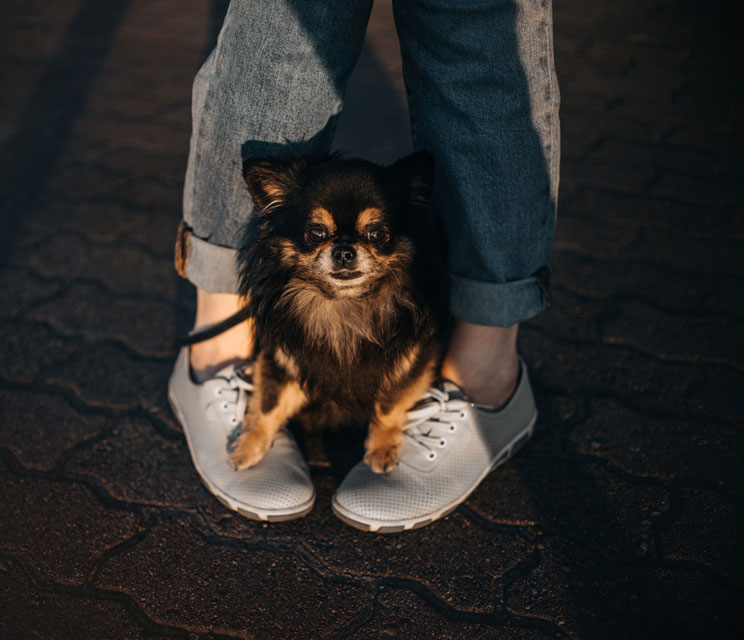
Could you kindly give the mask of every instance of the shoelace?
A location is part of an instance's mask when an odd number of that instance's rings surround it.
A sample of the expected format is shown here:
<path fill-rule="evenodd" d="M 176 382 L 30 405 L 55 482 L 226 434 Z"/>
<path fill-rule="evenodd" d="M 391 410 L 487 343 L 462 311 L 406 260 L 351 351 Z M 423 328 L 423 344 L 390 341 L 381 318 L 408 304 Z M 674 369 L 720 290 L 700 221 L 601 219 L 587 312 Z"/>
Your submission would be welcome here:
<path fill-rule="evenodd" d="M 458 428 L 458 423 L 467 417 L 463 409 L 469 405 L 467 401 L 457 398 L 451 399 L 448 393 L 436 388 L 430 388 L 419 402 L 408 412 L 404 432 L 416 452 L 430 460 L 436 459 L 438 450 L 447 446 L 448 442 L 447 438 L 455 433 Z"/>
<path fill-rule="evenodd" d="M 228 419 L 231 425 L 237 426 L 244 415 L 247 407 L 248 398 L 255 388 L 250 377 L 250 371 L 245 369 L 238 369 L 230 377 L 225 380 L 226 384 L 217 389 L 216 394 L 220 399 L 218 403 L 218 407 L 221 412 L 229 415 Z"/>

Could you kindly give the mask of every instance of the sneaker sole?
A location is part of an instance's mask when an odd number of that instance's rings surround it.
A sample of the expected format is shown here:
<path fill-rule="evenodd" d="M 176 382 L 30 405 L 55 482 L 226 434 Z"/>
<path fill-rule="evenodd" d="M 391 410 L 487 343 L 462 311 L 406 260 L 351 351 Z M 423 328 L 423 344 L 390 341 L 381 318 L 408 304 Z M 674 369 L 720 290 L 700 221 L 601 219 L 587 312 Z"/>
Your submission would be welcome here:
<path fill-rule="evenodd" d="M 201 470 L 197 464 L 193 449 L 181 410 L 172 394 L 168 392 L 168 399 L 172 412 L 179 423 L 185 435 L 192 462 L 205 487 L 216 497 L 219 502 L 229 509 L 251 520 L 279 522 L 297 519 L 306 516 L 313 508 L 316 497 L 315 492 L 309 501 L 291 510 L 264 510 L 235 501 L 215 487 Z"/>
<path fill-rule="evenodd" d="M 487 475 L 516 454 L 530 439 L 534 432 L 534 428 L 537 418 L 537 412 L 535 412 L 527 427 L 516 436 L 501 451 L 494 461 L 471 487 L 460 498 L 437 511 L 417 518 L 392 522 L 388 521 L 370 522 L 364 522 L 357 520 L 337 504 L 335 494 L 332 501 L 332 510 L 335 516 L 347 524 L 359 530 L 375 533 L 394 533 L 423 527 L 447 515 L 453 511 L 473 493 Z"/>

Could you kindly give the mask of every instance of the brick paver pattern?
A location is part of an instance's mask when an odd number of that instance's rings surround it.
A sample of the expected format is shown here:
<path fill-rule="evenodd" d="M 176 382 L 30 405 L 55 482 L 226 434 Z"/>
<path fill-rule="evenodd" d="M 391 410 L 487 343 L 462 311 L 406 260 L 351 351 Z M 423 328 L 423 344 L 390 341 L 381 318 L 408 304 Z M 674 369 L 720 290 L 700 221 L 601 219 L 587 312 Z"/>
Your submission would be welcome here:
<path fill-rule="evenodd" d="M 552 310 L 523 325 L 519 345 L 531 368 L 541 413 L 536 436 L 520 455 L 490 475 L 466 503 L 444 520 L 414 532 L 380 537 L 351 529 L 330 514 L 330 496 L 360 449 L 357 436 L 306 435 L 303 441 L 319 495 L 316 507 L 304 520 L 269 525 L 250 521 L 225 509 L 204 489 L 189 459 L 184 437 L 166 405 L 165 386 L 178 343 L 194 312 L 193 289 L 171 269 L 189 135 L 191 80 L 214 40 L 226 2 L 214 0 L 10 0 L 3 4 L 0 136 L 0 638 L 22 638 L 380 638 L 729 638 L 741 631 L 744 578 L 741 397 L 744 389 L 741 195 L 744 169 L 737 122 L 741 93 L 734 67 L 742 56 L 733 3 L 703 0 L 555 0 L 555 46 L 562 96 L 563 154 Z M 363 59 L 354 77 L 337 143 L 372 158 L 391 159 L 409 148 L 404 96 L 387 2 L 379 0 Z"/>

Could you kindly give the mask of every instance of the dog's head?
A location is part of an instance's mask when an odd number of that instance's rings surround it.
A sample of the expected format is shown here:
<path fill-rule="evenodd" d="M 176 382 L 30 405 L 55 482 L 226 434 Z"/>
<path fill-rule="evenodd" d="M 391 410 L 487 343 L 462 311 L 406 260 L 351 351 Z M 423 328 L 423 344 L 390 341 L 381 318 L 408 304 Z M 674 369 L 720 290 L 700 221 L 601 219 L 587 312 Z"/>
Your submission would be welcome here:
<path fill-rule="evenodd" d="M 362 297 L 375 290 L 376 286 L 387 279 L 398 280 L 408 270 L 426 233 L 422 228 L 432 226 L 429 202 L 434 176 L 434 164 L 430 153 L 420 152 L 407 156 L 387 168 L 359 159 L 349 159 L 333 155 L 320 158 L 298 158 L 287 160 L 252 158 L 244 161 L 243 174 L 258 211 L 258 245 L 270 251 L 278 267 L 306 285 L 315 287 L 329 298 Z"/>

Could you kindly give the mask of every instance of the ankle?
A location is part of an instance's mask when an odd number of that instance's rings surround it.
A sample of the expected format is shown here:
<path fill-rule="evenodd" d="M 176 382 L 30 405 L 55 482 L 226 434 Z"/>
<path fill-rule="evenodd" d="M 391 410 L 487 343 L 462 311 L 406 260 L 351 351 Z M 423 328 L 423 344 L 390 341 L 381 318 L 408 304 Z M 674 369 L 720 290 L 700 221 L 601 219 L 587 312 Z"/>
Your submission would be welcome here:
<path fill-rule="evenodd" d="M 506 328 L 475 325 L 457 320 L 454 325 L 448 349 L 442 367 L 442 377 L 457 383 L 473 401 L 497 407 L 504 405 L 510 398 L 518 382 L 520 366 L 516 346 L 518 325 Z"/>
<path fill-rule="evenodd" d="M 252 337 L 248 323 L 244 322 L 213 338 L 191 346 L 189 359 L 193 376 L 196 381 L 201 382 L 212 377 L 226 366 L 244 361 L 250 358 L 252 353 Z M 198 289 L 196 318 L 192 332 L 197 333 L 211 327 L 237 312 L 243 307 L 239 296 L 228 294 L 214 294 Z"/>

